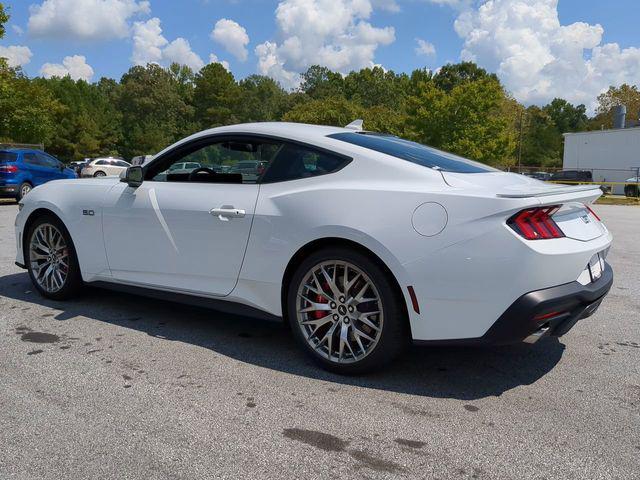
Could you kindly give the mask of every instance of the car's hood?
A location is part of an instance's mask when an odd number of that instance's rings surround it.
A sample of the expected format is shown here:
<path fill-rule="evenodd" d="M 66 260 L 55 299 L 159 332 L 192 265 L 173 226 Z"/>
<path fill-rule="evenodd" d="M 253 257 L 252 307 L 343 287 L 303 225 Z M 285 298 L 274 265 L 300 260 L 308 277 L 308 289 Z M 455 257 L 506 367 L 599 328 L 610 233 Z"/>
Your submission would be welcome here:
<path fill-rule="evenodd" d="M 475 173 L 460 173 L 442 172 L 445 182 L 453 187 L 482 190 L 500 197 L 513 198 L 541 197 L 578 192 L 584 192 L 592 190 L 600 190 L 598 185 L 561 185 L 549 183 L 518 174 L 503 172 Z"/>
<path fill-rule="evenodd" d="M 49 185 L 68 185 L 73 186 L 96 185 L 112 185 L 120 181 L 120 176 L 105 176 L 103 177 L 75 178 L 56 180 L 48 182 L 42 185 L 42 187 Z"/>

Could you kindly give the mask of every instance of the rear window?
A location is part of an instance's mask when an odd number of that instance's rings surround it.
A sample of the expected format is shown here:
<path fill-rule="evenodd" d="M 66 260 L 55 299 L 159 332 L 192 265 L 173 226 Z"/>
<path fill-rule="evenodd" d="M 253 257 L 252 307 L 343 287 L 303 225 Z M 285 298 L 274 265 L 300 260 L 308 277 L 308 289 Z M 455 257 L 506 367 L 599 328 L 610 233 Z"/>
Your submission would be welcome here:
<path fill-rule="evenodd" d="M 462 173 L 482 173 L 499 171 L 492 167 L 446 152 L 414 142 L 402 139 L 394 136 L 370 133 L 354 133 L 346 132 L 328 135 L 328 137 L 356 145 L 430 168 L 447 172 Z"/>
<path fill-rule="evenodd" d="M 17 154 L 10 152 L 0 152 L 0 163 L 7 163 L 16 162 L 17 160 Z"/>

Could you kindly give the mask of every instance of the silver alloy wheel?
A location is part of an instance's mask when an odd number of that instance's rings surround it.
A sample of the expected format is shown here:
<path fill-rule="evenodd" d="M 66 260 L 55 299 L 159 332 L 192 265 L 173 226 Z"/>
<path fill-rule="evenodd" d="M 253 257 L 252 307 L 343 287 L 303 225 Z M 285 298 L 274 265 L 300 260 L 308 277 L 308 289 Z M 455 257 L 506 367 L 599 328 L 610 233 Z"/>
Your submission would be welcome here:
<path fill-rule="evenodd" d="M 31 185 L 30 185 L 26 183 L 22 185 L 20 192 L 21 198 L 27 195 L 31 190 Z"/>
<path fill-rule="evenodd" d="M 69 250 L 63 235 L 54 225 L 47 223 L 43 223 L 37 227 L 33 232 L 30 240 L 29 255 L 29 260 L 33 275 L 38 285 L 49 293 L 54 293 L 58 291 L 65 285 L 69 271 Z"/>
<path fill-rule="evenodd" d="M 96 172 L 94 176 L 97 177 L 102 177 L 107 175 L 103 172 L 101 171 L 97 171 L 99 172 Z"/>
<path fill-rule="evenodd" d="M 381 336 L 383 324 L 383 307 L 380 295 L 371 279 L 358 267 L 346 261 L 324 261 L 311 268 L 305 275 L 298 289 L 296 301 L 297 322 L 307 342 L 318 354 L 330 361 L 338 363 L 353 363 L 361 360 L 373 351 Z"/>

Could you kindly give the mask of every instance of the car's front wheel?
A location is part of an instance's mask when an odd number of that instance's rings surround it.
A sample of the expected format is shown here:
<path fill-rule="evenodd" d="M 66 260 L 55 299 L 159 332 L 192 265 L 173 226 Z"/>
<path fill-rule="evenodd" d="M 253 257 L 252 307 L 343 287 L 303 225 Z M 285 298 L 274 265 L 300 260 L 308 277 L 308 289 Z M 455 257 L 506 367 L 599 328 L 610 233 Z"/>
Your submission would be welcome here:
<path fill-rule="evenodd" d="M 358 251 L 342 248 L 327 248 L 314 253 L 302 262 L 292 277 L 288 290 L 288 317 L 297 340 L 316 362 L 328 370 L 345 374 L 358 373 L 377 368 L 397 357 L 408 343 L 407 323 L 400 295 L 388 274 L 373 260 Z"/>
<path fill-rule="evenodd" d="M 25 245 L 25 258 L 29 274 L 36 289 L 45 297 L 57 300 L 61 300 L 70 298 L 77 294 L 82 285 L 81 275 L 75 249 L 68 232 L 60 220 L 52 215 L 44 215 L 35 220 L 28 230 Z"/>

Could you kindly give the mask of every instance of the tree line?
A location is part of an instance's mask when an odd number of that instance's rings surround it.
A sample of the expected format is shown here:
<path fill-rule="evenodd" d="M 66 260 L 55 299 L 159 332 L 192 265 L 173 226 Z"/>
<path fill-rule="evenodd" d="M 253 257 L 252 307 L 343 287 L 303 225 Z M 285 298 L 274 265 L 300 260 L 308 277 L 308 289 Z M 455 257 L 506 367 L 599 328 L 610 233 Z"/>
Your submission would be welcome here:
<path fill-rule="evenodd" d="M 156 153 L 180 138 L 204 129 L 241 122 L 288 121 L 343 126 L 358 118 L 364 119 L 366 129 L 394 134 L 502 168 L 517 165 L 543 167 L 561 167 L 564 132 L 609 128 L 612 124 L 611 107 L 624 102 L 631 112 L 640 112 L 640 92 L 637 86 L 612 87 L 598 98 L 597 113 L 589 119 L 585 105 L 574 105 L 558 97 L 545 106 L 523 106 L 512 97 L 496 76 L 470 62 L 446 65 L 436 72 L 419 68 L 409 74 L 390 71 L 377 67 L 352 72 L 345 76 L 321 66 L 313 66 L 303 73 L 299 90 L 287 91 L 269 77 L 253 75 L 239 81 L 219 63 L 209 64 L 197 72 L 175 63 L 167 68 L 154 64 L 131 67 L 119 81 L 103 78 L 94 83 L 68 78 L 29 78 L 19 69 L 8 67 L 6 61 L 0 60 L 0 142 L 43 143 L 47 151 L 65 161 L 108 155 L 129 159 L 133 156 Z"/>

